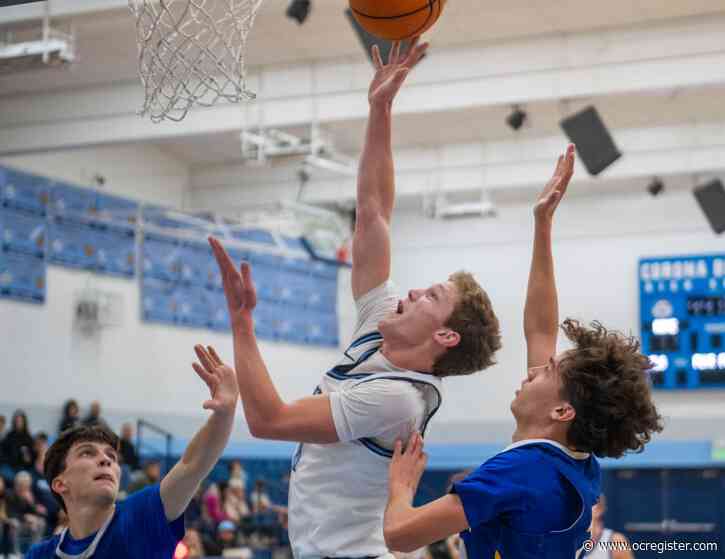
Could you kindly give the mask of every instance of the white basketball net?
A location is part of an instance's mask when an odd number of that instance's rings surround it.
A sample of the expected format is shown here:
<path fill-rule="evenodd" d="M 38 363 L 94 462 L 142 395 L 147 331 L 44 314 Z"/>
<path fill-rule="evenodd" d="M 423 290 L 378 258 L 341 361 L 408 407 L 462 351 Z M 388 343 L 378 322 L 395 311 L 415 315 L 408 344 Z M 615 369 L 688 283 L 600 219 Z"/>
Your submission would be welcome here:
<path fill-rule="evenodd" d="M 247 36 L 253 24 L 256 13 L 263 0 L 129 0 L 129 5 L 136 18 L 137 36 L 139 51 L 139 72 L 146 97 L 140 114 L 149 116 L 155 123 L 166 119 L 181 121 L 193 105 L 210 106 L 222 99 L 232 102 L 253 99 L 256 95 L 246 88 L 244 59 Z"/>

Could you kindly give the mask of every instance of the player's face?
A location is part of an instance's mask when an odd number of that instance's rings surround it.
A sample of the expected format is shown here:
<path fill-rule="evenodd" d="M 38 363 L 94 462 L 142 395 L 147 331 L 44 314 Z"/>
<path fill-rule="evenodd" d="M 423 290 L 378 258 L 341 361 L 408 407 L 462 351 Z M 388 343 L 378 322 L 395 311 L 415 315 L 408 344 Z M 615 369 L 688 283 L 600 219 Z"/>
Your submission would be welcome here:
<path fill-rule="evenodd" d="M 73 445 L 66 456 L 66 469 L 54 481 L 54 490 L 62 495 L 66 502 L 93 502 L 101 506 L 115 502 L 119 490 L 120 476 L 120 468 L 116 450 L 107 443 L 84 441 Z"/>
<path fill-rule="evenodd" d="M 380 328 L 384 336 L 392 334 L 412 344 L 421 344 L 431 339 L 435 332 L 444 327 L 451 315 L 458 299 L 457 288 L 452 281 L 435 284 L 426 289 L 413 289 L 408 292 L 408 297 L 399 301 L 396 311 L 381 321 Z"/>
<path fill-rule="evenodd" d="M 515 393 L 515 397 L 511 404 L 511 410 L 516 418 L 528 422 L 547 422 L 553 410 L 564 403 L 561 396 L 562 385 L 559 368 L 562 356 L 551 357 L 546 364 L 528 369 L 527 374 L 520 387 Z"/>

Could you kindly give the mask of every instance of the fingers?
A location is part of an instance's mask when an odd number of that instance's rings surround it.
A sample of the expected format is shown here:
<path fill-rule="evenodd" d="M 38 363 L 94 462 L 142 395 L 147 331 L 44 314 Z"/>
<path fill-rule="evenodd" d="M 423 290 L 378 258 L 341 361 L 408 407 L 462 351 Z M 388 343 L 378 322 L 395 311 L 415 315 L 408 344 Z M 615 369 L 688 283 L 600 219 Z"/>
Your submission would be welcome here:
<path fill-rule="evenodd" d="M 398 61 L 400 51 L 401 41 L 395 41 L 392 46 L 389 53 L 388 60 L 388 64 L 396 64 Z"/>
<path fill-rule="evenodd" d="M 219 403 L 214 400 L 207 400 L 202 405 L 203 409 L 207 410 L 216 411 L 220 408 Z"/>
<path fill-rule="evenodd" d="M 429 46 L 428 42 L 418 45 L 418 39 L 416 38 L 409 51 L 406 59 L 405 64 L 408 68 L 412 68 L 416 66 L 425 55 L 427 50 Z"/>
<path fill-rule="evenodd" d="M 219 241 L 213 237 L 209 237 L 209 242 L 222 274 L 222 279 L 231 280 L 236 273 L 236 268 L 228 253 L 227 252 Z"/>
<path fill-rule="evenodd" d="M 221 360 L 213 346 L 207 346 L 207 349 L 206 347 L 208 353 L 215 365 L 220 366 L 224 364 L 222 360 Z"/>
<path fill-rule="evenodd" d="M 398 438 L 395 443 L 394 451 L 393 454 L 393 458 L 395 459 L 400 457 L 402 453 L 402 441 Z"/>
<path fill-rule="evenodd" d="M 207 352 L 204 347 L 200 345 L 196 345 L 194 348 L 196 354 L 205 370 L 213 376 L 216 366 L 211 356 Z"/>
<path fill-rule="evenodd" d="M 383 62 L 380 53 L 380 49 L 376 43 L 372 48 L 372 60 L 376 71 L 381 69 L 383 66 Z"/>
<path fill-rule="evenodd" d="M 214 379 L 213 375 L 205 370 L 202 366 L 197 363 L 192 363 L 193 368 L 198 375 L 207 385 L 211 387 Z"/>
<path fill-rule="evenodd" d="M 251 265 L 247 262 L 242 262 L 241 267 L 241 273 L 245 297 L 245 306 L 249 309 L 255 308 L 256 304 L 256 289 L 252 279 Z"/>

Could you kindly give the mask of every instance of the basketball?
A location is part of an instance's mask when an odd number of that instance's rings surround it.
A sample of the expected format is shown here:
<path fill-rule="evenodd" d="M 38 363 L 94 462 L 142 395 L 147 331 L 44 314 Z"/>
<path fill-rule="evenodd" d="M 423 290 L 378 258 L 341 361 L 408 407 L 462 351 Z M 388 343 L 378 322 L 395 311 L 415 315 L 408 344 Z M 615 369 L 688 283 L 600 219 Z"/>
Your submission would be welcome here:
<path fill-rule="evenodd" d="M 389 40 L 400 40 L 409 39 L 422 34 L 435 24 L 443 10 L 446 0 L 350 0 L 350 8 L 356 20 L 367 32 L 379 38 Z"/>

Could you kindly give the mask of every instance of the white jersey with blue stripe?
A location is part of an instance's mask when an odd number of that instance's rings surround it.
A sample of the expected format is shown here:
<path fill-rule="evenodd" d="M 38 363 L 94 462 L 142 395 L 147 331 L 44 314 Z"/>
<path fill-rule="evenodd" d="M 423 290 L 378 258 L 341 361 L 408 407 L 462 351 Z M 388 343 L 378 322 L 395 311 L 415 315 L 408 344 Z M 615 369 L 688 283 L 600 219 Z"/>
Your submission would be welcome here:
<path fill-rule="evenodd" d="M 402 369 L 391 364 L 379 350 L 382 344 L 382 335 L 376 330 L 379 320 L 397 308 L 398 299 L 392 284 L 387 282 L 357 300 L 359 319 L 353 339 L 339 363 L 324 375 L 315 392 L 329 394 L 333 417 L 340 442 L 332 444 L 305 444 L 300 446 L 293 460 L 289 500 L 289 533 L 293 554 L 298 559 L 329 557 L 379 557 L 388 554 L 383 535 L 383 516 L 387 498 L 389 462 L 396 439 L 406 440 L 415 429 L 423 431 L 441 403 L 441 380 L 431 375 Z"/>

